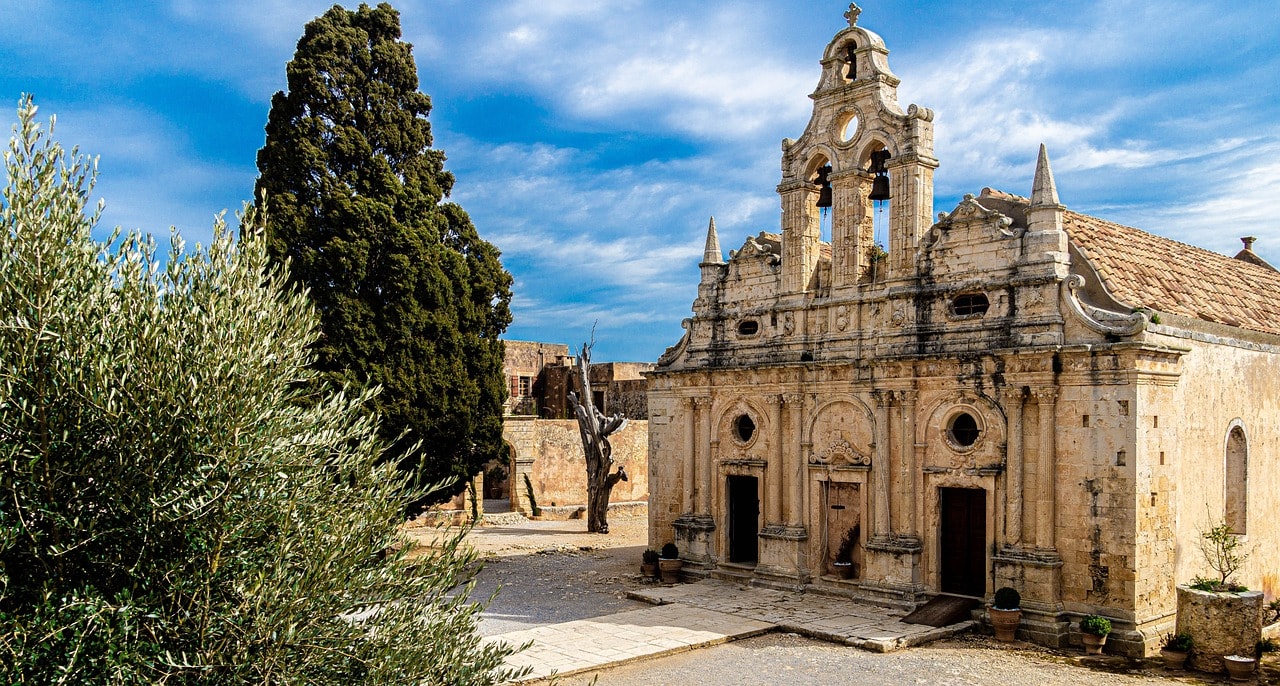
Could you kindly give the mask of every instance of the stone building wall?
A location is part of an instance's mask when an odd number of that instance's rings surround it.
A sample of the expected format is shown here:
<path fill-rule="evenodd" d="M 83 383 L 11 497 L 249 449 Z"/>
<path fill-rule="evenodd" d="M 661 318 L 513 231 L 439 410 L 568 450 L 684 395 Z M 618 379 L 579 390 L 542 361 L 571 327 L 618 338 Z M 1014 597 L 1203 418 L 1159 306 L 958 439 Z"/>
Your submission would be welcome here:
<path fill-rule="evenodd" d="M 576 420 L 517 419 L 507 418 L 503 435 L 511 447 L 514 466 L 512 496 L 513 510 L 530 514 L 524 476 L 528 475 L 539 507 L 581 506 L 586 504 L 586 472 L 581 439 Z M 646 501 L 649 495 L 648 456 L 648 422 L 632 419 L 624 429 L 610 438 L 615 463 L 625 466 L 629 480 L 617 484 L 612 491 L 611 502 Z"/>

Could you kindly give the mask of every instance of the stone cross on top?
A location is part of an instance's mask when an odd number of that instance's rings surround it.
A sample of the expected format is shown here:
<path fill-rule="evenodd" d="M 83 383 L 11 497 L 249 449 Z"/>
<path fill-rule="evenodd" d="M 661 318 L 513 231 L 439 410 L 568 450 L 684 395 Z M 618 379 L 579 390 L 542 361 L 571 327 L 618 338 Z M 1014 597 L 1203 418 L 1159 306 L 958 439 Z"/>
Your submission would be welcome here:
<path fill-rule="evenodd" d="M 856 25 L 858 18 L 862 10 L 856 3 L 850 3 L 848 11 L 843 15 L 848 21 L 850 28 Z"/>

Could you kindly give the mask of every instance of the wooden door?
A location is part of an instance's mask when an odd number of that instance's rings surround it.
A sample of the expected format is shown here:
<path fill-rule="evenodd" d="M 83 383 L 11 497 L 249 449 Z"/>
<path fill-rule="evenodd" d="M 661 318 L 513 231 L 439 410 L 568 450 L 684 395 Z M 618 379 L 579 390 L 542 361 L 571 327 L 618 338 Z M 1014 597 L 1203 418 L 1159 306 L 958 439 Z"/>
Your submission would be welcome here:
<path fill-rule="evenodd" d="M 728 525 L 728 561 L 736 563 L 755 563 L 758 559 L 759 508 L 758 478 L 753 476 L 727 476 Z"/>
<path fill-rule="evenodd" d="M 943 488 L 939 490 L 940 500 L 940 590 L 944 593 L 981 597 L 985 595 L 987 571 L 986 564 L 986 491 L 981 489 Z"/>

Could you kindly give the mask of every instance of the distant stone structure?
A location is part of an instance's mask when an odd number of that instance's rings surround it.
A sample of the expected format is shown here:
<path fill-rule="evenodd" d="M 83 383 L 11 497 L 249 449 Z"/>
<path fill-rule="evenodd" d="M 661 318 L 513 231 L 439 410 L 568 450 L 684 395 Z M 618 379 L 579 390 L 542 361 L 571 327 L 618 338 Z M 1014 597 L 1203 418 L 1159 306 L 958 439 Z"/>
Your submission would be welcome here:
<path fill-rule="evenodd" d="M 934 219 L 933 111 L 900 106 L 883 39 L 860 26 L 855 5 L 823 54 L 811 121 L 800 139 L 782 143 L 781 230 L 748 237 L 725 261 L 713 219 L 708 229 L 697 297 L 683 338 L 663 355 L 649 377 L 650 547 L 677 541 L 687 572 L 786 588 L 825 590 L 881 603 L 914 606 L 941 592 L 990 599 L 997 588 L 1013 585 L 1023 598 L 1021 637 L 1059 646 L 1078 641 L 1078 619 L 1094 612 L 1112 619 L 1108 651 L 1150 655 L 1174 626 L 1175 584 L 1208 572 L 1197 546 L 1200 532 L 1224 519 L 1247 538 L 1252 555 L 1239 580 L 1273 599 L 1280 590 L 1280 385 L 1280 274 L 1252 251 L 1250 237 L 1234 259 L 1065 209 L 1059 198 L 1047 151 L 1041 148 L 1028 198 L 987 188 Z M 830 565 L 839 557 L 852 561 L 852 579 L 843 579 Z"/>
<path fill-rule="evenodd" d="M 525 480 L 527 476 L 538 505 L 548 516 L 576 515 L 587 502 L 587 484 L 583 449 L 567 394 L 577 388 L 575 360 L 567 345 L 507 340 L 504 369 L 512 389 L 504 422 L 504 435 L 511 452 L 507 465 L 489 465 L 489 474 L 502 473 L 502 483 L 487 479 L 488 496 L 509 498 L 513 511 L 532 514 Z M 607 414 L 621 413 L 630 420 L 627 427 L 610 438 L 615 461 L 626 466 L 630 479 L 614 486 L 612 501 L 619 504 L 632 503 L 631 507 L 642 507 L 648 496 L 647 400 L 643 372 L 655 369 L 652 363 L 603 362 L 589 365 L 595 405 Z"/>

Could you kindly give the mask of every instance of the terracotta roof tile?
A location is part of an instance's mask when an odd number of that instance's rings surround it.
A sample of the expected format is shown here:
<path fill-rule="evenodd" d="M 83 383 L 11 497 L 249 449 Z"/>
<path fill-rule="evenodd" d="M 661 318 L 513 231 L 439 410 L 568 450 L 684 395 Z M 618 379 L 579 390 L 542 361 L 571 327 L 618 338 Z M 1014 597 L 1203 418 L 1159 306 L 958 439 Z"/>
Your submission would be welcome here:
<path fill-rule="evenodd" d="M 1280 273 L 1264 267 L 1098 218 L 1067 211 L 1064 215 L 1064 227 L 1071 240 L 1097 269 L 1108 291 L 1119 301 L 1125 304 L 1280 336 Z"/>

